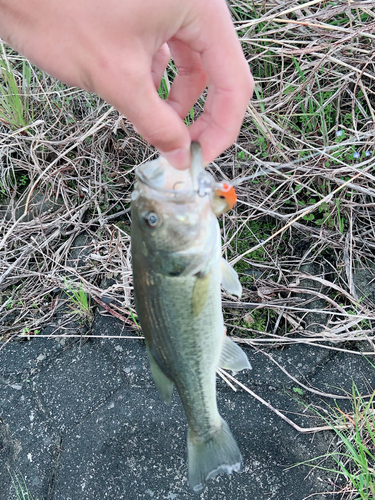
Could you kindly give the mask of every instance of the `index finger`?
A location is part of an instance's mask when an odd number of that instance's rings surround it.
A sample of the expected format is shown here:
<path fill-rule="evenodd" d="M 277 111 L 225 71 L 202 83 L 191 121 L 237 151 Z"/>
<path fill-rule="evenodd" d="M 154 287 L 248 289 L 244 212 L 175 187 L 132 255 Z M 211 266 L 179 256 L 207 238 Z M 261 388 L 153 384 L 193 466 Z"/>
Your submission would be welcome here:
<path fill-rule="evenodd" d="M 232 22 L 225 2 L 206 0 L 205 9 L 199 16 L 198 37 L 191 39 L 187 42 L 193 49 L 200 53 L 203 64 L 209 79 L 209 89 L 204 112 L 189 129 L 192 140 L 197 140 L 201 144 L 205 163 L 209 163 L 233 143 L 238 135 L 248 104 L 253 92 L 254 82 Z"/>

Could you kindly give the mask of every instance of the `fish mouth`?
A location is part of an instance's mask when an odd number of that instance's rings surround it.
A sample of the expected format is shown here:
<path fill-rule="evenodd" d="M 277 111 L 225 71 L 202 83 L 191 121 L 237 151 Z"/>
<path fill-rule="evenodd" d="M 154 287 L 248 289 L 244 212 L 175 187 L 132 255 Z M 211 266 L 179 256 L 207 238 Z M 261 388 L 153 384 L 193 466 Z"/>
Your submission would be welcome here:
<path fill-rule="evenodd" d="M 141 165 L 136 172 L 137 179 L 140 183 L 145 185 L 149 188 L 158 193 L 168 200 L 179 202 L 189 202 L 194 200 L 197 194 L 197 190 L 191 189 L 186 190 L 182 189 L 176 189 L 180 184 L 184 184 L 184 180 L 177 180 L 174 184 L 175 189 L 168 189 L 159 185 L 143 171 Z"/>
<path fill-rule="evenodd" d="M 197 195 L 203 197 L 210 194 L 214 188 L 215 180 L 209 173 L 204 170 L 200 145 L 196 142 L 192 142 L 191 149 L 191 155 L 192 159 L 190 169 L 186 170 L 178 170 L 171 166 L 164 157 L 160 157 L 155 160 L 139 166 L 136 171 L 137 180 L 163 197 L 168 200 L 181 203 L 194 201 Z"/>

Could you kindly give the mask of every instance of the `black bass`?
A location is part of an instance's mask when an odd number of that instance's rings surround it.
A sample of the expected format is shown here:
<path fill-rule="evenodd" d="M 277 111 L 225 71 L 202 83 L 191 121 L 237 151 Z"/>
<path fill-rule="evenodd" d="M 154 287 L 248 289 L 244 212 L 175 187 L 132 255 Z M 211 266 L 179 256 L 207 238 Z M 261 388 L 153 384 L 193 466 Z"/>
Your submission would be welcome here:
<path fill-rule="evenodd" d="M 192 168 L 184 171 L 175 170 L 162 156 L 137 168 L 137 179 L 132 196 L 132 221 L 131 238 L 134 288 L 136 309 L 145 337 L 150 366 L 157 387 L 166 404 L 170 403 L 174 384 L 179 393 L 188 423 L 188 447 L 189 483 L 195 492 L 201 491 L 207 479 L 240 470 L 242 459 L 241 454 L 228 426 L 219 414 L 216 401 L 216 368 L 221 367 L 237 371 L 251 367 L 245 353 L 226 336 L 221 305 L 221 285 L 230 293 L 240 296 L 242 290 L 236 272 L 221 256 L 221 240 L 220 229 L 216 216 L 231 208 L 236 200 L 234 188 L 225 183 L 218 183 L 203 167 L 199 143 L 192 143 Z"/>

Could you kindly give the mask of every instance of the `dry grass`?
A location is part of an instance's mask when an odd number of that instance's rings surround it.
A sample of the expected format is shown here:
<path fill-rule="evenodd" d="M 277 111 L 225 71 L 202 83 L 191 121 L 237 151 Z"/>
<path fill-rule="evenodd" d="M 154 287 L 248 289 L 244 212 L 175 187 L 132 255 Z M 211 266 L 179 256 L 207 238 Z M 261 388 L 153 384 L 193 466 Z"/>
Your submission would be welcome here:
<path fill-rule="evenodd" d="M 359 291 L 355 279 L 355 270 L 366 267 L 370 284 L 375 246 L 374 132 L 375 116 L 375 1 L 350 2 L 232 1 L 231 9 L 244 50 L 256 80 L 256 95 L 250 104 L 238 142 L 209 167 L 215 176 L 234 180 L 240 201 L 235 209 L 223 219 L 224 253 L 235 264 L 245 287 L 241 302 L 224 295 L 227 329 L 245 343 L 277 345 L 294 342 L 317 343 L 327 348 L 346 349 L 357 353 L 356 341 L 366 341 L 365 351 L 374 353 L 375 288 Z M 122 302 L 116 313 L 132 322 L 132 302 L 129 225 L 129 204 L 135 166 L 154 157 L 155 151 L 135 133 L 130 123 L 98 98 L 85 92 L 64 86 L 31 66 L 3 43 L 1 47 L 4 64 L 0 81 L 6 90 L 0 96 L 0 222 L 0 338 L 4 340 L 24 332 L 39 331 L 50 323 L 59 305 L 58 297 L 66 275 L 82 285 L 85 291 L 100 300 L 104 295 Z M 7 83 L 5 67 L 11 71 L 18 89 L 18 114 L 3 113 Z M 76 266 L 68 257 L 76 236 L 87 233 L 87 252 L 84 265 Z M 193 111 L 196 118 L 202 110 L 205 93 Z M 109 289 L 104 290 L 104 279 L 117 278 Z M 41 199 L 50 203 L 40 210 Z"/>

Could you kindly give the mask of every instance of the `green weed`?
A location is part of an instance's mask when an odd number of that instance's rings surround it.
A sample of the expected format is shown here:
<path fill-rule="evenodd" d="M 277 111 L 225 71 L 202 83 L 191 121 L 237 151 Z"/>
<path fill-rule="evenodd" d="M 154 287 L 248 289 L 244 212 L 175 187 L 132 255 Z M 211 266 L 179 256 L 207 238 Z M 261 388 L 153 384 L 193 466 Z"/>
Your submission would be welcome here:
<path fill-rule="evenodd" d="M 21 479 L 17 474 L 13 473 L 13 474 L 9 471 L 10 475 L 12 479 L 13 488 L 14 488 L 17 500 L 34 500 L 33 496 L 30 492 L 28 488 L 25 480 L 23 476 L 21 474 Z"/>
<path fill-rule="evenodd" d="M 7 310 L 11 310 L 14 306 L 14 300 L 10 298 L 9 298 L 7 302 L 6 307 Z"/>
<path fill-rule="evenodd" d="M 261 102 L 259 103 L 262 113 L 265 113 L 265 106 L 263 102 L 261 101 L 263 98 L 262 88 L 261 87 L 259 83 L 258 84 L 254 86 L 254 91 L 258 100 Z"/>
<path fill-rule="evenodd" d="M 316 219 L 315 222 L 316 225 L 321 226 L 323 225 L 328 228 L 331 229 L 334 227 L 335 223 L 334 219 L 331 214 L 331 208 L 329 204 L 325 202 L 324 202 L 318 207 L 318 211 L 321 216 L 321 217 Z"/>
<path fill-rule="evenodd" d="M 375 422 L 374 391 L 367 403 L 361 396 L 355 384 L 353 382 L 352 397 L 352 412 L 348 414 L 339 409 L 335 410 L 334 422 L 320 415 L 332 428 L 339 439 L 338 449 L 303 463 L 317 468 L 338 474 L 344 478 L 349 484 L 347 491 L 355 491 L 356 496 L 350 496 L 351 499 L 371 500 L 375 498 Z M 338 466 L 334 469 L 315 464 L 318 460 L 321 464 L 321 459 L 332 459 Z"/>
<path fill-rule="evenodd" d="M 26 337 L 29 341 L 32 336 L 37 335 L 40 333 L 40 330 L 30 330 L 30 328 L 29 327 L 25 327 L 22 329 L 21 336 L 22 336 Z"/>
<path fill-rule="evenodd" d="M 353 487 L 357 492 L 360 499 L 367 500 L 375 498 L 375 414 L 373 401 L 375 392 L 367 403 L 362 399 L 356 386 L 353 383 L 353 412 L 350 417 L 342 413 L 342 419 L 343 423 L 352 423 L 353 429 L 346 431 L 341 431 L 332 426 L 342 443 L 341 450 L 331 454 L 339 469 L 339 473 L 349 480 Z"/>
<path fill-rule="evenodd" d="M 254 330 L 261 332 L 265 332 L 267 323 L 267 311 L 265 310 L 256 310 L 251 313 L 248 313 L 245 317 L 243 321 L 245 326 Z"/>
<path fill-rule="evenodd" d="M 91 303 L 90 296 L 86 293 L 81 282 L 79 285 L 78 285 L 72 281 L 67 279 L 63 277 L 66 287 L 65 292 L 73 304 L 74 306 L 72 307 L 73 311 L 84 318 L 92 318 Z"/>
<path fill-rule="evenodd" d="M 15 129 L 24 127 L 33 121 L 32 114 L 30 107 L 29 92 L 31 78 L 31 69 L 29 63 L 24 59 L 22 63 L 22 71 L 19 83 L 16 79 L 15 72 L 2 60 L 0 60 L 0 119 Z"/>
<path fill-rule="evenodd" d="M 356 330 L 368 329 L 371 329 L 372 327 L 371 323 L 367 320 L 363 320 L 357 325 L 356 325 L 352 327 Z M 351 315 L 357 315 L 358 313 L 358 312 L 352 309 L 348 309 L 350 310 L 347 310 L 347 313 Z M 360 299 L 356 305 L 358 305 L 361 301 Z"/>
<path fill-rule="evenodd" d="M 169 94 L 169 81 L 168 84 L 164 75 L 162 78 L 158 89 L 158 93 L 161 99 L 166 100 Z"/>
<path fill-rule="evenodd" d="M 293 387 L 293 392 L 294 392 L 301 396 L 303 395 L 303 390 L 299 387 Z"/>
<path fill-rule="evenodd" d="M 129 312 L 132 319 L 134 323 L 137 327 L 141 327 L 140 326 L 138 322 L 137 317 L 129 307 Z"/>
<path fill-rule="evenodd" d="M 342 204 L 340 198 L 335 198 L 330 204 L 326 202 L 321 203 L 313 213 L 309 213 L 303 216 L 302 220 L 312 225 L 315 225 L 319 227 L 323 226 L 327 229 L 334 229 L 337 225 L 337 229 L 343 234 L 345 230 L 349 225 L 348 215 L 342 210 Z M 311 191 L 303 186 L 298 185 L 294 187 L 291 186 L 289 190 L 291 194 L 293 194 L 299 207 L 303 208 L 309 205 L 314 205 L 319 201 L 319 197 L 313 198 L 311 196 Z M 324 197 L 328 195 L 330 191 L 330 187 L 327 181 L 313 186 L 315 189 L 315 196 Z M 342 180 L 350 180 L 346 178 Z"/>
<path fill-rule="evenodd" d="M 18 184 L 23 187 L 27 185 L 29 182 L 29 178 L 27 174 L 22 174 L 24 175 L 20 175 L 18 179 Z"/>
<path fill-rule="evenodd" d="M 192 107 L 189 113 L 185 119 L 184 118 L 185 123 L 187 126 L 191 125 L 194 121 L 195 112 L 194 111 L 194 107 Z"/>
<path fill-rule="evenodd" d="M 232 245 L 236 255 L 243 253 L 253 246 L 257 245 L 260 240 L 265 240 L 271 233 L 275 226 L 274 222 L 269 222 L 263 219 L 264 220 L 248 221 L 236 234 L 235 245 Z M 248 255 L 248 258 L 260 262 L 264 262 L 266 255 L 264 248 L 259 248 Z M 235 266 L 236 271 L 241 273 L 249 267 L 248 264 L 240 262 L 239 261 Z M 229 241 L 236 229 L 230 229 L 226 236 Z"/>
<path fill-rule="evenodd" d="M 158 90 L 159 97 L 163 100 L 165 100 L 168 98 L 170 90 L 170 76 L 172 80 L 176 76 L 172 73 L 177 73 L 177 70 L 174 65 L 170 62 L 171 68 L 167 68 L 167 76 L 163 74 Z M 193 106 L 190 110 L 189 114 L 185 117 L 184 121 L 187 126 L 191 125 L 194 120 L 195 111 Z"/>

